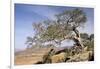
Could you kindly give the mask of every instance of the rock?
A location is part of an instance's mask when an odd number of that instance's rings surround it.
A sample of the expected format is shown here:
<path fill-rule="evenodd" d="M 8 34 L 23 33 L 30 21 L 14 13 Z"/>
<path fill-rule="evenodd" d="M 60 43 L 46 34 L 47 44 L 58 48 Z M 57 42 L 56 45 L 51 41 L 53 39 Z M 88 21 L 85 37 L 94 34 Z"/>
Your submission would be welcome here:
<path fill-rule="evenodd" d="M 65 55 L 67 54 L 63 52 L 62 53 L 55 55 L 54 54 L 51 58 L 52 63 L 57 63 L 64 62 L 66 59 Z"/>
<path fill-rule="evenodd" d="M 78 54 L 75 55 L 70 57 L 70 60 L 66 61 L 69 62 L 76 62 L 85 61 L 89 61 L 90 59 L 94 59 L 90 57 L 94 56 L 91 54 L 94 52 L 90 51 L 85 51 L 85 52 Z"/>

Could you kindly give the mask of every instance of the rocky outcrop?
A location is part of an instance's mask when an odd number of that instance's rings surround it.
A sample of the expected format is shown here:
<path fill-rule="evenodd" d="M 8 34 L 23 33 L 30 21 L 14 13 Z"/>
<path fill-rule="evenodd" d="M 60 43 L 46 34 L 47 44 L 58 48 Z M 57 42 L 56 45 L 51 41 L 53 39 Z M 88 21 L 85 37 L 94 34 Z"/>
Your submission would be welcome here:
<path fill-rule="evenodd" d="M 51 58 L 52 63 L 56 63 L 65 62 L 66 57 L 66 53 L 62 52 L 62 53 L 55 55 L 54 54 Z"/>
<path fill-rule="evenodd" d="M 51 48 L 43 48 L 35 50 L 30 51 L 32 50 L 27 50 L 20 52 L 16 54 L 15 55 L 15 65 L 21 65 L 36 64 L 41 64 L 50 63 L 54 63 L 69 62 L 73 62 L 88 61 L 93 61 L 94 59 L 94 55 L 93 51 L 88 51 L 87 48 L 86 46 L 83 51 L 78 53 L 76 53 L 76 50 L 74 55 L 69 55 L 69 53 L 72 53 L 70 52 L 74 50 L 71 49 L 68 54 L 68 52 L 66 52 L 66 48 L 58 48 L 60 49 L 56 48 L 57 49 Z"/>
<path fill-rule="evenodd" d="M 94 59 L 94 56 L 92 51 L 87 51 L 79 54 L 73 55 L 75 56 L 70 56 L 70 59 L 66 62 L 76 62 L 85 61 L 89 61 Z"/>

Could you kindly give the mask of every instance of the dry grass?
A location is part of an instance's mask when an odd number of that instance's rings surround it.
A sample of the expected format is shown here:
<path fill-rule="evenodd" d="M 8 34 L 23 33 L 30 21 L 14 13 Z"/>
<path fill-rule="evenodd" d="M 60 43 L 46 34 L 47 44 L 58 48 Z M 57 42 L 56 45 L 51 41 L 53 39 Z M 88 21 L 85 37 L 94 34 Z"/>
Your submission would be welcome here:
<path fill-rule="evenodd" d="M 51 49 L 44 48 L 40 48 L 42 49 L 37 49 L 36 51 L 30 52 L 30 50 L 26 50 L 22 52 L 19 53 L 19 54 L 15 55 L 15 59 L 14 62 L 15 60 L 15 65 L 29 65 L 34 64 L 38 62 L 42 62 L 43 60 L 43 56 Z M 22 54 L 20 54 L 20 53 L 21 53 Z"/>

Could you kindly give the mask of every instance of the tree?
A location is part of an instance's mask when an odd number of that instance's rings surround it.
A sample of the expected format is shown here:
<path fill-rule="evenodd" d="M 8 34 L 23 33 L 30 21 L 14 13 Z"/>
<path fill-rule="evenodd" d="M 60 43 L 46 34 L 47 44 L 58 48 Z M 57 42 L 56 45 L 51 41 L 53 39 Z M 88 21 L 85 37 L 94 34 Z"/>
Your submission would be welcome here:
<path fill-rule="evenodd" d="M 75 43 L 75 45 L 82 47 L 83 47 L 82 41 L 81 40 L 80 33 L 78 29 L 78 27 L 80 27 L 84 26 L 85 22 L 86 24 L 87 19 L 85 14 L 83 10 L 76 8 L 77 9 L 67 10 L 65 11 L 56 15 L 54 16 L 56 16 L 56 20 L 47 20 L 43 22 L 39 23 L 33 23 L 33 27 L 35 31 L 37 36 L 39 36 L 36 38 L 43 40 L 44 42 L 47 41 L 53 41 L 58 44 L 60 45 L 62 43 L 60 42 L 66 39 L 72 39 Z"/>
<path fill-rule="evenodd" d="M 94 34 L 91 34 L 90 36 L 90 40 L 94 39 Z"/>
<path fill-rule="evenodd" d="M 69 39 L 67 38 L 72 39 L 75 41 L 75 42 L 77 46 L 79 46 L 83 47 L 83 45 L 81 41 L 80 34 L 79 30 L 76 28 L 84 26 L 85 23 L 87 19 L 85 13 L 80 9 L 75 9 L 73 10 L 68 10 L 56 15 L 57 19 L 57 22 L 55 22 L 52 24 L 48 26 L 47 30 L 48 31 L 44 34 L 48 36 L 46 37 L 50 37 L 50 40 L 52 37 L 52 40 L 56 39 L 56 40 L 60 38 L 61 40 L 60 41 L 64 40 L 65 39 Z M 72 35 L 73 31 L 75 35 L 75 36 Z"/>
<path fill-rule="evenodd" d="M 94 34 L 91 34 L 89 40 L 90 38 L 90 44 L 89 48 L 93 50 L 94 50 Z"/>
<path fill-rule="evenodd" d="M 94 34 L 91 34 L 90 36 L 86 33 L 81 33 L 82 42 L 84 46 L 88 48 L 88 50 L 93 50 L 94 48 Z"/>

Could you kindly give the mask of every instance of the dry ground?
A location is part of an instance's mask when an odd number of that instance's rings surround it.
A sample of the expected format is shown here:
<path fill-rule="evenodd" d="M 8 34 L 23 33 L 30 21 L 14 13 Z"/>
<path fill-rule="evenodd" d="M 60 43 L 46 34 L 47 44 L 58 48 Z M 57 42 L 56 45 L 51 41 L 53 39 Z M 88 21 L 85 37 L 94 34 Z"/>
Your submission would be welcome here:
<path fill-rule="evenodd" d="M 48 53 L 51 49 L 52 48 L 40 48 L 38 49 L 30 49 L 19 52 L 18 51 L 15 55 L 15 57 L 14 61 L 15 65 L 28 65 L 37 64 L 35 63 L 39 62 L 43 61 L 43 56 Z M 76 62 L 85 61 L 89 61 L 90 57 L 91 59 L 91 54 L 94 58 L 94 55 L 92 55 L 93 52 L 92 51 L 88 51 L 84 50 L 84 52 L 77 54 L 76 54 L 72 56 L 67 56 L 71 58 L 67 61 L 65 62 Z M 55 54 L 57 55 L 53 55 L 52 57 L 57 56 L 59 57 L 53 58 L 54 59 L 50 61 L 55 61 L 51 63 L 57 63 L 55 62 L 60 63 L 57 61 L 61 61 L 62 62 L 61 58 L 62 59 L 64 60 L 65 59 L 61 57 L 63 56 L 58 56 L 61 54 Z"/>

